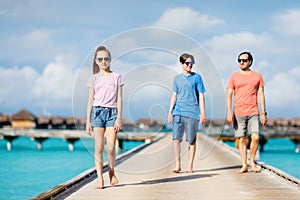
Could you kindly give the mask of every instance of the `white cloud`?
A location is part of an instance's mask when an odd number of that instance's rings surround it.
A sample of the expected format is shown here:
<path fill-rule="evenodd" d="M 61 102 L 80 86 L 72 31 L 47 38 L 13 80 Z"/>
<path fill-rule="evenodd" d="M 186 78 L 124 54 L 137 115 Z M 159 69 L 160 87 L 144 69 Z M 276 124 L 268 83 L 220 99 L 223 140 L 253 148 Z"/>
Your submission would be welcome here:
<path fill-rule="evenodd" d="M 293 106 L 296 109 L 298 109 L 298 114 L 300 111 L 300 106 L 296 106 L 299 105 L 300 97 L 300 91 L 299 82 L 298 84 L 300 77 L 300 67 L 297 67 L 290 70 L 291 71 L 283 72 L 279 73 L 266 82 L 266 86 L 267 102 L 270 106 L 281 108 Z"/>
<path fill-rule="evenodd" d="M 72 96 L 73 87 L 73 83 L 75 79 L 75 73 L 72 69 L 72 63 L 71 58 L 69 59 L 63 56 L 58 56 L 55 61 L 47 65 L 44 70 L 42 75 L 37 79 L 35 85 L 33 89 L 33 93 L 36 98 L 40 98 L 45 99 L 50 102 L 54 100 L 70 100 Z"/>
<path fill-rule="evenodd" d="M 18 34 L 10 35 L 6 40 L 2 41 L 2 48 L 0 52 L 2 52 L 0 56 L 2 59 L 5 55 L 5 59 L 12 60 L 15 62 L 30 62 L 45 61 L 45 60 L 53 57 L 53 55 L 57 50 L 53 42 L 53 38 L 55 35 L 54 31 L 46 29 L 36 29 L 23 33 L 25 34 Z"/>
<path fill-rule="evenodd" d="M 210 28 L 225 24 L 224 23 L 224 21 L 220 19 L 207 15 L 201 15 L 197 12 L 190 8 L 176 8 L 169 10 L 165 11 L 161 17 L 155 22 L 154 21 L 153 26 L 168 28 L 173 29 L 180 31 L 187 32 L 185 33 L 199 31 L 206 31 L 207 28 Z"/>
<path fill-rule="evenodd" d="M 300 10 L 290 10 L 282 14 L 275 16 L 273 22 L 274 23 L 273 27 L 271 27 L 272 30 L 281 34 L 291 36 L 300 36 L 300 28 L 299 24 L 300 18 Z"/>
<path fill-rule="evenodd" d="M 9 68 L 4 68 L 0 67 L 0 78 L 1 82 L 0 89 L 0 104 L 4 107 L 2 108 L 7 107 L 12 108 L 16 106 L 21 106 L 21 109 L 26 103 L 26 102 L 31 100 L 31 89 L 34 85 L 34 81 L 38 76 L 38 74 L 32 67 L 26 66 L 22 68 L 21 69 L 17 67 Z"/>
<path fill-rule="evenodd" d="M 0 78 L 1 82 L 0 89 L 0 102 L 5 109 L 10 110 L 10 112 L 16 112 L 22 108 L 31 109 L 43 111 L 44 108 L 48 108 L 50 112 L 56 109 L 67 110 L 66 107 L 71 108 L 72 104 L 73 85 L 75 80 L 76 70 L 73 69 L 74 61 L 73 56 L 63 55 L 56 57 L 56 60 L 47 65 L 40 75 L 33 67 L 27 66 L 20 68 L 15 67 L 13 68 L 6 68 L 0 67 Z"/>
<path fill-rule="evenodd" d="M 225 34 L 220 36 L 216 36 L 209 40 L 203 43 L 209 54 L 213 60 L 216 64 L 222 75 L 228 77 L 230 73 L 239 69 L 238 65 L 236 60 L 239 53 L 243 51 L 251 51 L 254 57 L 254 63 L 256 59 L 262 57 L 271 51 L 273 47 L 273 38 L 266 32 L 260 34 L 256 34 L 249 32 L 236 32 L 238 33 Z M 259 63 L 269 63 L 263 60 L 260 60 Z M 258 64 L 255 62 L 255 66 Z"/>

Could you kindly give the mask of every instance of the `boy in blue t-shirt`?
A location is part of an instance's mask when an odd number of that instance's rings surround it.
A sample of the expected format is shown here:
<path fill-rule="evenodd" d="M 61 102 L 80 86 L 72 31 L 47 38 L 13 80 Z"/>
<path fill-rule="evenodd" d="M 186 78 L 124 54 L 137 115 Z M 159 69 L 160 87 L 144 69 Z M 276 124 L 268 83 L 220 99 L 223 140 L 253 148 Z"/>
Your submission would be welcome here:
<path fill-rule="evenodd" d="M 176 163 L 176 166 L 173 172 L 178 174 L 181 170 L 180 153 L 180 143 L 182 139 L 184 131 L 186 135 L 186 140 L 189 144 L 189 158 L 188 169 L 185 171 L 188 173 L 193 173 L 193 164 L 195 155 L 196 147 L 197 129 L 198 131 L 199 119 L 201 124 L 204 124 L 206 120 L 205 107 L 205 99 L 204 95 L 205 89 L 202 79 L 200 75 L 191 71 L 194 63 L 195 63 L 194 58 L 192 55 L 185 53 L 180 56 L 179 61 L 183 71 L 183 72 L 175 77 L 173 85 L 173 93 L 170 102 L 170 107 L 168 115 L 168 120 L 169 124 L 172 124 L 173 134 L 173 140 Z"/>

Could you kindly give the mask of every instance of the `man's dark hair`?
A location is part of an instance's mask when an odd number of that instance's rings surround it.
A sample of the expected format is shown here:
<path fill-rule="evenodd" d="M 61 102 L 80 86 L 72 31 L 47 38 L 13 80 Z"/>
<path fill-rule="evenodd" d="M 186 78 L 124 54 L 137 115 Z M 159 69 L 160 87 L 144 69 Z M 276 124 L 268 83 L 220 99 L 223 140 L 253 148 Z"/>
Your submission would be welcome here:
<path fill-rule="evenodd" d="M 243 52 L 239 54 L 238 59 L 239 59 L 241 55 L 246 54 L 248 55 L 248 60 L 252 62 L 251 63 L 249 66 L 251 66 L 253 62 L 253 57 L 250 52 Z"/>

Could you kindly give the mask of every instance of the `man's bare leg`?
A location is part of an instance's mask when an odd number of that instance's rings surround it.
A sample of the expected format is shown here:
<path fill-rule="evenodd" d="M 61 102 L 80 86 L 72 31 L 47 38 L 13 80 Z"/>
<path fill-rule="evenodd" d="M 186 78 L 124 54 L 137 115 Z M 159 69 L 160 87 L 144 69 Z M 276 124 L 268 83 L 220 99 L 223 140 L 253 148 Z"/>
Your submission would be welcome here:
<path fill-rule="evenodd" d="M 259 134 L 255 133 L 256 134 L 252 134 L 251 137 L 250 154 L 250 163 L 249 163 L 253 171 L 254 172 L 258 172 L 260 171 L 256 165 L 254 161 L 256 153 L 258 148 L 259 140 Z"/>
<path fill-rule="evenodd" d="M 181 167 L 180 152 L 180 140 L 176 139 L 175 140 L 174 138 L 173 143 L 175 158 L 175 169 L 172 171 L 175 173 L 179 173 L 181 171 Z"/>
<path fill-rule="evenodd" d="M 242 162 L 242 168 L 238 171 L 236 172 L 239 173 L 244 173 L 248 171 L 247 168 L 247 150 L 246 141 L 246 137 L 243 137 L 239 138 L 239 150 Z"/>

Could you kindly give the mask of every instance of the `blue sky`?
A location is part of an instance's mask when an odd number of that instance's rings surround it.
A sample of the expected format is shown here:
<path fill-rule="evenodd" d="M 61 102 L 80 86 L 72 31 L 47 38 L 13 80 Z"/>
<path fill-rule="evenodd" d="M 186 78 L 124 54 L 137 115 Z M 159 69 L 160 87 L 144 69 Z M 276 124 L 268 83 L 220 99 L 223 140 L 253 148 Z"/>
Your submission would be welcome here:
<path fill-rule="evenodd" d="M 300 77 L 299 47 L 300 43 L 300 1 L 285 0 L 245 1 L 218 1 L 214 0 L 184 1 L 150 1 L 142 0 L 125 1 L 117 0 L 113 1 L 31 0 L 18 1 L 0 0 L 0 82 L 0 113 L 15 113 L 24 108 L 37 115 L 85 116 L 87 90 L 85 83 L 91 72 L 91 56 L 98 45 L 103 44 L 110 48 L 113 58 L 112 69 L 122 74 L 124 81 L 124 117 L 132 121 L 142 117 L 165 120 L 170 98 L 173 78 L 180 70 L 177 60 L 182 51 L 194 54 L 196 58 L 195 71 L 202 75 L 208 90 L 206 94 L 208 118 L 224 118 L 226 113 L 225 106 L 225 87 L 230 74 L 238 70 L 237 55 L 243 51 L 251 51 L 254 57 L 252 69 L 264 75 L 268 117 L 298 117 L 300 112 L 300 89 L 298 81 Z"/>

